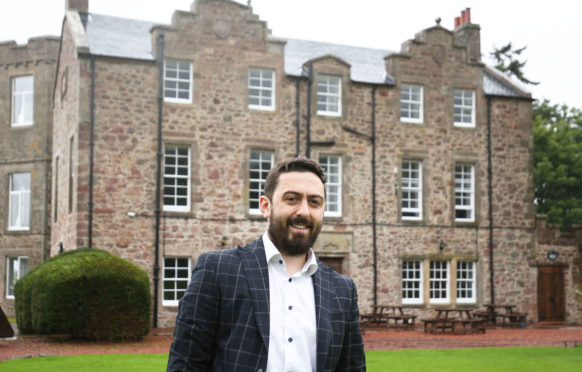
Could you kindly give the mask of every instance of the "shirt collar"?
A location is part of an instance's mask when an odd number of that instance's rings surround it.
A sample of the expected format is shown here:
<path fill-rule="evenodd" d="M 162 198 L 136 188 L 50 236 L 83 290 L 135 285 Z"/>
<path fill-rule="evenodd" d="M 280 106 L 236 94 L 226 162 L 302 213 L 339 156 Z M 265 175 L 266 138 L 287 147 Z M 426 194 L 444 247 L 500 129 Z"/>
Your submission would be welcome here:
<path fill-rule="evenodd" d="M 265 250 L 266 259 L 268 263 L 273 263 L 283 259 L 282 255 L 271 240 L 269 236 L 268 232 L 265 232 L 262 237 Z M 318 269 L 317 262 L 314 251 L 310 247 L 308 254 L 308 258 L 300 273 L 309 276 L 313 275 Z"/>

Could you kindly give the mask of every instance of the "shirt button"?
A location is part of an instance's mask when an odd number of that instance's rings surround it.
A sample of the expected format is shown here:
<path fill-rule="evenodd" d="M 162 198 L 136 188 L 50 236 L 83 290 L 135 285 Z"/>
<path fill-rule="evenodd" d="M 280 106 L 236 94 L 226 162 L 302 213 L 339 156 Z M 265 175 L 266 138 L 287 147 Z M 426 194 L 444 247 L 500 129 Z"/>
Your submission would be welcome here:
<path fill-rule="evenodd" d="M 283 260 L 279 260 L 279 263 L 282 264 L 283 264 Z"/>
<path fill-rule="evenodd" d="M 288 342 L 290 342 L 290 344 L 293 340 L 294 339 L 290 337 L 289 339 L 288 337 Z"/>
<path fill-rule="evenodd" d="M 289 278 L 288 281 L 291 282 L 292 282 L 292 278 Z"/>
<path fill-rule="evenodd" d="M 292 310 L 293 306 L 288 306 L 288 309 L 291 310 Z"/>

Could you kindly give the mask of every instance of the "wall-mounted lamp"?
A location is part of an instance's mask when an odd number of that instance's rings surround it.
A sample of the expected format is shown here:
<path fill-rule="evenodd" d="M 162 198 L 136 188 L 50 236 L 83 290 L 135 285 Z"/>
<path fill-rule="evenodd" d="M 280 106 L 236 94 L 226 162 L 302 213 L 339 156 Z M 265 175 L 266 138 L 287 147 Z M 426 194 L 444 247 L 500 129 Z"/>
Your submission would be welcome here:
<path fill-rule="evenodd" d="M 550 261 L 554 261 L 558 258 L 559 254 L 554 250 L 549 250 L 547 253 L 547 257 Z"/>
<path fill-rule="evenodd" d="M 445 242 L 441 240 L 439 244 L 439 250 L 442 251 L 443 251 L 446 246 Z"/>
<path fill-rule="evenodd" d="M 227 238 L 225 235 L 223 238 L 222 236 L 221 242 L 221 246 L 224 247 L 225 247 L 227 242 Z"/>

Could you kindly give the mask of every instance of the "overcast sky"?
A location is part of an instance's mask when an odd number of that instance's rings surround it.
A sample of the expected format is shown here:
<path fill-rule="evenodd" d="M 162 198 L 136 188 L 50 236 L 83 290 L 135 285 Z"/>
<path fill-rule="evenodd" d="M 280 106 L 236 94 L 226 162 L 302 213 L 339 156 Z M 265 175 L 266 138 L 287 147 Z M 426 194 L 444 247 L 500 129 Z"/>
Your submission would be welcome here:
<path fill-rule="evenodd" d="M 449 0 L 445 1 L 423 0 L 410 1 L 368 0 L 252 0 L 251 4 L 255 13 L 268 24 L 274 36 L 295 38 L 399 51 L 403 42 L 414 37 L 417 32 L 435 25 L 435 18 L 442 18 L 441 26 L 453 30 L 454 20 L 467 7 L 471 7 L 471 22 L 481 25 L 481 45 L 483 60 L 489 64 L 494 64 L 488 54 L 496 48 L 511 42 L 518 47 L 527 46 L 524 57 L 527 61 L 525 76 L 531 80 L 540 81 L 541 85 L 527 87 L 536 99 L 548 99 L 552 102 L 582 108 L 582 74 L 579 67 L 582 54 L 582 21 L 582 2 L 573 0 L 536 1 L 509 0 Z M 60 34 L 66 0 L 0 0 L 0 41 L 14 40 L 20 44 L 26 43 L 29 37 Z M 89 0 L 89 12 L 170 24 L 174 9 L 189 10 L 193 0 Z M 247 0 L 236 0 L 246 5 Z"/>

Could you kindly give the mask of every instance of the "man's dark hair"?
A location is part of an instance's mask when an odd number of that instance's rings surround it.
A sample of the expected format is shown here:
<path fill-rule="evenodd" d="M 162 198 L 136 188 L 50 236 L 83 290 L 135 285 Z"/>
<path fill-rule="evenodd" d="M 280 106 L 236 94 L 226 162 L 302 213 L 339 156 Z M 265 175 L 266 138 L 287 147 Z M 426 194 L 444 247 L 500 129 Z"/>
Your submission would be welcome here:
<path fill-rule="evenodd" d="M 305 157 L 298 157 L 296 158 L 291 158 L 280 161 L 269 171 L 265 182 L 264 195 L 270 200 L 271 200 L 277 185 L 280 174 L 290 172 L 310 172 L 315 174 L 322 182 L 325 186 L 326 178 L 323 168 L 315 161 Z"/>

